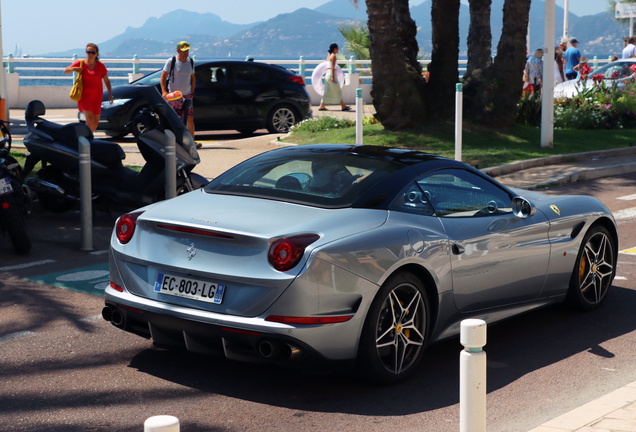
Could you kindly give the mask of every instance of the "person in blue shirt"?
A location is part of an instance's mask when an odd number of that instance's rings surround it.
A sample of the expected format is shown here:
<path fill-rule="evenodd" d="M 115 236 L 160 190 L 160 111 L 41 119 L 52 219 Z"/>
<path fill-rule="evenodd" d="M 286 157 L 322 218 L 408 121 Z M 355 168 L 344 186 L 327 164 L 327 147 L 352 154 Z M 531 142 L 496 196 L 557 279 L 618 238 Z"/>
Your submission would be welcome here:
<path fill-rule="evenodd" d="M 577 73 L 573 68 L 578 65 L 581 57 L 581 53 L 578 49 L 578 42 L 575 38 L 570 41 L 570 46 L 565 52 L 564 56 L 566 63 L 566 68 L 565 73 L 567 80 L 571 80 L 576 78 Z"/>

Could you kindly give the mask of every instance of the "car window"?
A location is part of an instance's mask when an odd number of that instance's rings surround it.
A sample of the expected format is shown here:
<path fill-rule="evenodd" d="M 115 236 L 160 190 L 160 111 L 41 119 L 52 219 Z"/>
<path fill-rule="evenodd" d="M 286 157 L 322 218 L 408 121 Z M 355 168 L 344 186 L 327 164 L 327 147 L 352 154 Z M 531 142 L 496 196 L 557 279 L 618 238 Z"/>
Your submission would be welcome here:
<path fill-rule="evenodd" d="M 234 84 L 254 84 L 262 82 L 266 82 L 268 79 L 268 75 L 265 70 L 259 67 L 252 64 L 235 64 L 234 67 Z"/>
<path fill-rule="evenodd" d="M 195 71 L 195 76 L 197 85 L 207 86 L 211 86 L 224 85 L 227 83 L 227 75 L 228 77 L 227 69 L 223 67 L 213 66 L 197 67 Z"/>
<path fill-rule="evenodd" d="M 426 174 L 415 182 L 420 189 L 405 190 L 406 196 L 401 197 L 405 211 L 413 212 L 413 207 L 417 208 L 424 214 L 434 214 L 441 217 L 472 217 L 487 216 L 511 213 L 511 197 L 508 192 L 484 178 L 466 170 L 456 169 L 445 169 Z"/>
<path fill-rule="evenodd" d="M 150 85 L 157 85 L 160 83 L 161 75 L 162 70 L 158 70 L 147 75 L 135 81 L 135 84 Z"/>
<path fill-rule="evenodd" d="M 397 164 L 386 161 L 339 155 L 305 153 L 281 158 L 281 151 L 274 151 L 253 158 L 228 171 L 210 183 L 205 189 L 208 193 L 219 193 L 269 198 L 328 207 L 348 207 L 378 182 L 401 167 Z"/>
<path fill-rule="evenodd" d="M 593 73 L 595 76 L 598 72 L 607 79 L 616 79 L 625 78 L 631 76 L 634 72 L 629 68 L 636 63 L 631 63 L 623 62 L 625 63 L 609 64 L 604 67 Z"/>

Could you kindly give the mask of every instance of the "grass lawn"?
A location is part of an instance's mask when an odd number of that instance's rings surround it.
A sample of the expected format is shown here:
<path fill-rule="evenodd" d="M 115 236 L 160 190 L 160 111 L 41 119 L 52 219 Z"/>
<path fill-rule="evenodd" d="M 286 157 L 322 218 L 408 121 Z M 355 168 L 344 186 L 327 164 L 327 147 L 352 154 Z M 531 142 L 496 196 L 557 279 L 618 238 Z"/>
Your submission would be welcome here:
<path fill-rule="evenodd" d="M 547 156 L 627 147 L 636 142 L 636 130 L 554 130 L 554 148 L 540 148 L 540 129 L 516 124 L 507 131 L 496 131 L 465 122 L 462 139 L 462 158 L 465 163 L 484 168 L 510 162 Z M 416 149 L 454 159 L 455 139 L 454 122 L 448 122 L 429 126 L 419 129 L 394 132 L 385 130 L 380 124 L 364 126 L 363 140 L 365 145 L 387 146 Z M 295 131 L 282 141 L 299 144 L 332 143 L 355 144 L 355 126 L 347 128 L 332 128 L 328 130 L 316 132 Z"/>

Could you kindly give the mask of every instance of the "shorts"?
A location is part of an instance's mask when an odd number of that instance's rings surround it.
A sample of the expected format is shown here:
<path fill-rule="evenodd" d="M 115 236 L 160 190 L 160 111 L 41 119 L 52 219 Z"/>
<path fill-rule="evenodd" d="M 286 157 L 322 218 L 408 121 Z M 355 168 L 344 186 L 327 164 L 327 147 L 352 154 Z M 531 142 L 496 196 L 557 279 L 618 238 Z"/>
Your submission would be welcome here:
<path fill-rule="evenodd" d="M 184 96 L 180 99 L 172 101 L 168 101 L 168 103 L 175 111 L 179 117 L 183 117 L 183 105 L 185 98 L 192 99 L 194 95 L 190 94 Z M 191 116 L 193 115 L 193 105 L 192 103 L 189 110 L 188 115 Z"/>

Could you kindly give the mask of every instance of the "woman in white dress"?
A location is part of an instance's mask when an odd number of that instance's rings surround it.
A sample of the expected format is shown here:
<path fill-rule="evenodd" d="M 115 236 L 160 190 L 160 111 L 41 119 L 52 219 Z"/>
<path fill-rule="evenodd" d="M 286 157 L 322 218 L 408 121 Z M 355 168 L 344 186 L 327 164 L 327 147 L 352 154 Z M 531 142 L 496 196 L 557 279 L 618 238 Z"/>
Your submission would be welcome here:
<path fill-rule="evenodd" d="M 329 54 L 326 61 L 330 62 L 331 66 L 327 71 L 325 75 L 325 86 L 324 93 L 319 109 L 321 111 L 327 110 L 324 104 L 340 104 L 342 111 L 349 111 L 351 108 L 343 103 L 340 86 L 336 79 L 336 55 L 339 51 L 338 45 L 334 43 L 329 48 Z"/>
<path fill-rule="evenodd" d="M 559 47 L 555 47 L 555 55 L 554 76 L 554 80 L 557 85 L 565 81 L 565 77 L 563 59 L 563 51 Z"/>

